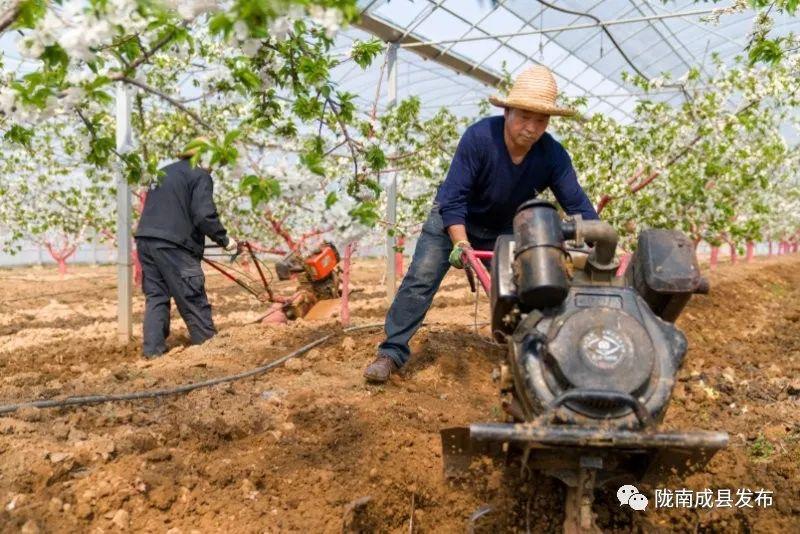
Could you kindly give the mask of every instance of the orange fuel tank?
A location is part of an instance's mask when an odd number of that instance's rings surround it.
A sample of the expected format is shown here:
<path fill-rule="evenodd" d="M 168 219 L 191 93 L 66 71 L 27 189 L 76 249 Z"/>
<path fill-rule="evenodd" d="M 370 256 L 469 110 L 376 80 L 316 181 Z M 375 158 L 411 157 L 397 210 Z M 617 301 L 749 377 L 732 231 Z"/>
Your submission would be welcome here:
<path fill-rule="evenodd" d="M 317 251 L 305 259 L 305 268 L 311 281 L 318 281 L 327 278 L 336 267 L 339 260 L 336 249 L 331 244 L 325 244 Z"/>

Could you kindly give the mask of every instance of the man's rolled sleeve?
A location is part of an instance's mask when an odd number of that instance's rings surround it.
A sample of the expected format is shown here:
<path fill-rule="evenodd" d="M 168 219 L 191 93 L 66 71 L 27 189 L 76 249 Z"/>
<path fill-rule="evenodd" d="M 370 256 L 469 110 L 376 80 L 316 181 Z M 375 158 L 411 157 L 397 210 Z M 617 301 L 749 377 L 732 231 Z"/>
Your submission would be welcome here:
<path fill-rule="evenodd" d="M 474 135 L 472 129 L 468 129 L 460 141 L 457 148 L 445 180 L 439 190 L 436 199 L 439 205 L 444 227 L 466 224 L 467 207 L 480 163 L 480 158 L 476 149 Z"/>
<path fill-rule="evenodd" d="M 599 216 L 585 192 L 579 183 L 569 155 L 561 145 L 557 143 L 553 160 L 553 173 L 550 187 L 560 205 L 568 215 L 580 214 L 584 220 L 598 220 Z"/>

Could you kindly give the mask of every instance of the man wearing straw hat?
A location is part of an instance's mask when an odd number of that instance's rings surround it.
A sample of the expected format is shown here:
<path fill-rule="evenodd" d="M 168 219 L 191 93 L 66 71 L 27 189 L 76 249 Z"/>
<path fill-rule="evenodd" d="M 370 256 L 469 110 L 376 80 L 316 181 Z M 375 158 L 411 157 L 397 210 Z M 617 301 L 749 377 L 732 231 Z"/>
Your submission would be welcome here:
<path fill-rule="evenodd" d="M 513 233 L 512 221 L 517 208 L 549 187 L 566 214 L 580 214 L 583 219 L 598 219 L 598 215 L 579 183 L 568 153 L 546 130 L 551 116 L 571 116 L 575 112 L 556 105 L 557 87 L 551 71 L 543 66 L 533 66 L 522 72 L 515 81 L 507 97 L 492 96 L 489 102 L 504 109 L 503 115 L 483 119 L 470 126 L 461 138 L 446 178 L 439 188 L 433 207 L 422 229 L 411 264 L 386 317 L 385 326 L 386 339 L 378 346 L 378 357 L 365 369 L 364 378 L 376 382 L 384 382 L 404 365 L 410 357 L 409 341 L 423 321 L 442 280 L 450 267 L 463 268 L 461 257 L 464 249 L 492 250 L 498 235 Z"/>
<path fill-rule="evenodd" d="M 205 280 L 200 261 L 204 251 L 205 237 L 209 238 L 230 253 L 238 249 L 237 241 L 229 237 L 220 221 L 213 198 L 213 182 L 209 171 L 191 164 L 191 158 L 195 156 L 201 145 L 209 143 L 206 138 L 200 137 L 193 140 L 179 156 L 179 160 L 161 169 L 164 177 L 149 190 L 135 235 L 138 255 L 142 269 L 142 289 L 146 299 L 143 324 L 143 354 L 145 358 L 155 358 L 167 351 L 166 341 L 170 328 L 170 298 L 174 299 L 180 314 L 187 326 L 192 344 L 199 344 L 214 336 L 216 332 L 204 284 Z"/>

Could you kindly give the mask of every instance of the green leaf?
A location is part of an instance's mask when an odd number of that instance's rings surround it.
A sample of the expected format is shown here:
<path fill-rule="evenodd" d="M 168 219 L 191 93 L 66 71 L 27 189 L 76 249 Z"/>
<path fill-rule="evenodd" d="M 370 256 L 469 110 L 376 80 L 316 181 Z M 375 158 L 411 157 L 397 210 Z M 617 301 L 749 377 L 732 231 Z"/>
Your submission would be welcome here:
<path fill-rule="evenodd" d="M 325 201 L 325 205 L 326 209 L 330 208 L 338 201 L 338 197 L 336 193 L 334 192 L 330 192 L 326 197 Z"/>
<path fill-rule="evenodd" d="M 367 68 L 378 54 L 383 50 L 383 42 L 377 39 L 372 39 L 372 40 L 364 42 L 358 40 L 354 41 L 352 48 L 351 55 L 354 61 L 363 69 Z"/>
<path fill-rule="evenodd" d="M 217 35 L 221 34 L 227 38 L 233 27 L 233 21 L 229 19 L 225 13 L 219 13 L 210 18 L 208 26 L 210 31 L 213 35 Z"/>
<path fill-rule="evenodd" d="M 300 162 L 313 173 L 324 177 L 325 173 L 323 163 L 323 156 L 314 150 L 300 155 Z"/>
<path fill-rule="evenodd" d="M 35 27 L 38 21 L 45 16 L 47 8 L 47 0 L 23 0 L 19 6 L 19 13 L 15 26 L 25 28 L 31 28 Z"/>
<path fill-rule="evenodd" d="M 257 209 L 260 205 L 280 196 L 281 190 L 279 182 L 275 179 L 270 177 L 262 178 L 255 175 L 248 175 L 242 179 L 240 186 L 241 190 L 245 192 L 250 197 L 252 208 Z"/>
<path fill-rule="evenodd" d="M 29 148 L 32 139 L 34 135 L 33 129 L 29 129 L 19 125 L 13 125 L 3 136 L 5 140 L 18 143 Z"/>
<path fill-rule="evenodd" d="M 261 78 L 251 70 L 248 68 L 234 70 L 232 74 L 234 79 L 241 83 L 245 88 L 246 90 L 250 92 L 258 90 L 261 86 Z"/>
<path fill-rule="evenodd" d="M 59 67 L 63 69 L 67 67 L 69 63 L 69 57 L 62 47 L 58 43 L 50 46 L 45 47 L 44 51 L 40 57 L 40 58 L 48 68 L 52 68 Z"/>
<path fill-rule="evenodd" d="M 384 153 L 378 145 L 373 144 L 368 148 L 366 153 L 365 158 L 370 167 L 376 170 L 380 170 L 386 167 L 386 158 Z"/>
<path fill-rule="evenodd" d="M 781 37 L 774 39 L 765 39 L 755 42 L 748 54 L 750 64 L 752 65 L 758 62 L 762 62 L 775 65 L 780 62 L 784 54 L 781 44 L 783 40 Z"/>
<path fill-rule="evenodd" d="M 104 166 L 107 162 L 115 146 L 115 141 L 112 137 L 105 136 L 92 138 L 90 142 L 90 150 L 87 156 L 87 161 L 92 164 L 98 166 Z"/>
<path fill-rule="evenodd" d="M 128 39 L 121 44 L 119 48 L 120 54 L 124 57 L 129 61 L 135 60 L 141 53 L 141 47 L 136 39 Z"/>
<path fill-rule="evenodd" d="M 373 227 L 380 218 L 376 202 L 372 201 L 364 201 L 349 211 L 349 215 L 365 226 Z"/>
<path fill-rule="evenodd" d="M 241 130 L 235 129 L 228 132 L 225 136 L 223 142 L 225 145 L 229 145 L 241 136 Z"/>

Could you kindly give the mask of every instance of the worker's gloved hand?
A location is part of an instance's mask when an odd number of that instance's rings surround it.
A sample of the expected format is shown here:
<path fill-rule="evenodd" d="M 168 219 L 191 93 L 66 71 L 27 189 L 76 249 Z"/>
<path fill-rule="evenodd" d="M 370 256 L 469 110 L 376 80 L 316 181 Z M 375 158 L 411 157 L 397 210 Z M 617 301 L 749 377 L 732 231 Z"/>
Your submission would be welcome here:
<path fill-rule="evenodd" d="M 240 246 L 238 242 L 232 238 L 229 238 L 228 244 L 223 248 L 227 252 L 234 252 L 238 251 L 239 247 Z"/>
<path fill-rule="evenodd" d="M 463 240 L 457 242 L 454 246 L 449 256 L 449 263 L 454 267 L 459 269 L 463 269 L 464 267 L 462 260 L 462 255 L 465 250 L 472 250 L 471 244 L 467 241 Z"/>

